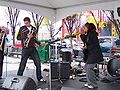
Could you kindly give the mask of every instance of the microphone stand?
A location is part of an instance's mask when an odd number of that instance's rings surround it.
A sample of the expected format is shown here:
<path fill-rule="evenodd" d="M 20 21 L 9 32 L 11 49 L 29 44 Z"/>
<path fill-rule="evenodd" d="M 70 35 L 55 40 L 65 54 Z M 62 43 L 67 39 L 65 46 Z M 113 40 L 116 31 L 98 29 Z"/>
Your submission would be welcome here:
<path fill-rule="evenodd" d="M 62 30 L 60 29 L 64 26 L 61 26 L 58 30 L 53 36 L 54 37 Z"/>
<path fill-rule="evenodd" d="M 8 61 L 7 63 L 8 53 L 8 47 L 7 45 L 6 56 L 6 78 L 7 76 L 7 65 Z"/>

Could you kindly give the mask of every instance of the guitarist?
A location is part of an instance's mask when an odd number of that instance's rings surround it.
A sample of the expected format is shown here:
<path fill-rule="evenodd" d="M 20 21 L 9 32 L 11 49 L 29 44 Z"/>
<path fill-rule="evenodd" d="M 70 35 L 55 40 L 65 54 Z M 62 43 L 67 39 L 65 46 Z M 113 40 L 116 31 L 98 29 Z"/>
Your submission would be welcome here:
<path fill-rule="evenodd" d="M 5 40 L 6 36 L 9 32 L 8 28 L 7 28 L 3 26 L 1 26 L 0 29 L 0 79 L 2 79 L 2 73 L 3 67 L 4 53 Z"/>
<path fill-rule="evenodd" d="M 36 76 L 38 81 L 45 81 L 42 76 L 41 73 L 41 66 L 40 59 L 38 53 L 36 49 L 36 45 L 41 44 L 36 40 L 36 36 L 37 32 L 35 27 L 34 27 L 30 24 L 31 22 L 29 17 L 25 17 L 24 20 L 23 19 L 25 25 L 21 27 L 20 27 L 17 38 L 19 40 L 21 40 L 22 46 L 22 55 L 21 60 L 17 74 L 17 75 L 22 76 L 27 62 L 27 60 L 29 57 L 33 57 L 32 58 L 36 67 Z M 32 34 L 31 32 L 32 30 Z"/>

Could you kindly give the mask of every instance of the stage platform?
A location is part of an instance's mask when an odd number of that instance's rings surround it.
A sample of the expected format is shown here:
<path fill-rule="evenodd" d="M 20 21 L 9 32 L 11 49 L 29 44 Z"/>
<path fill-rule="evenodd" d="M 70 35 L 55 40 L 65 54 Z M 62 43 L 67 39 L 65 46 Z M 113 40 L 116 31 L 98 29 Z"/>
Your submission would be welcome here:
<path fill-rule="evenodd" d="M 35 67 L 32 61 L 33 60 L 29 60 L 26 66 L 26 68 L 24 72 L 24 76 L 30 77 L 34 80 L 37 85 L 38 89 L 41 90 L 38 88 L 41 88 L 43 90 L 49 90 L 49 81 L 48 72 L 43 71 L 44 68 L 49 68 L 49 64 L 44 63 L 43 65 L 42 63 L 42 71 L 43 77 L 47 80 L 46 84 L 45 82 L 38 82 L 36 78 L 35 69 Z M 91 90 L 89 89 L 86 87 L 84 87 L 84 83 L 86 82 L 81 82 L 79 81 L 80 77 L 78 75 L 75 79 L 75 80 L 72 79 L 64 80 L 62 84 L 59 80 L 57 80 L 53 81 L 52 84 L 52 89 L 50 90 Z M 20 59 L 16 58 L 9 58 L 8 56 L 7 63 L 6 65 L 6 60 L 4 60 L 3 78 L 4 79 L 0 79 L 0 86 L 1 86 L 2 86 L 2 84 L 7 76 L 12 75 L 16 75 L 19 65 L 20 61 Z M 118 80 L 117 82 L 105 83 L 98 81 L 98 88 L 93 90 L 119 90 L 120 90 L 120 81 Z M 3 89 L 2 88 L 2 87 L 0 87 L 0 89 L 1 90 L 5 90 Z M 94 89 L 90 89 L 92 90 Z M 7 64 L 7 67 L 6 66 Z M 6 70 L 7 69 L 7 72 Z"/>

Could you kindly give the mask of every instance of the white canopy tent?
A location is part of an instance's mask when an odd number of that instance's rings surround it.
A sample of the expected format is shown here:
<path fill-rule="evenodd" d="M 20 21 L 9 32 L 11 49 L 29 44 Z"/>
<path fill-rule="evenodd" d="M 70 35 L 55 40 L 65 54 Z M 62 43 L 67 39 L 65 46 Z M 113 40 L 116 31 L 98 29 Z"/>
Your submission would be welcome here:
<path fill-rule="evenodd" d="M 120 0 L 0 0 L 0 5 L 3 6 L 7 6 L 16 8 L 26 10 L 33 12 L 34 12 L 48 18 L 52 21 L 55 22 L 65 17 L 81 11 L 92 10 L 100 10 L 98 9 L 107 10 L 114 10 L 115 12 L 115 17 L 119 18 L 117 16 L 116 8 L 119 7 L 120 7 Z"/>

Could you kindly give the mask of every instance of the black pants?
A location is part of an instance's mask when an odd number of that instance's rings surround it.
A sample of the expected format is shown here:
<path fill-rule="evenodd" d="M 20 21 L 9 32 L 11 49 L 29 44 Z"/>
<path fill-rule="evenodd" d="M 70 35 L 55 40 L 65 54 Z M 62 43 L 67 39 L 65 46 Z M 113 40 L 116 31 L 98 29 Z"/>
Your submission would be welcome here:
<path fill-rule="evenodd" d="M 3 51 L 0 51 L 0 78 L 2 75 L 3 65 L 4 53 Z"/>
<path fill-rule="evenodd" d="M 36 67 L 36 76 L 39 81 L 42 77 L 41 72 L 41 65 L 38 53 L 35 47 L 30 47 L 32 48 L 23 48 L 22 51 L 22 55 L 20 64 L 19 69 L 17 73 L 17 75 L 18 75 L 22 76 L 23 74 L 23 72 L 25 68 L 27 61 L 28 58 L 31 57 L 32 57 L 33 60 Z"/>

